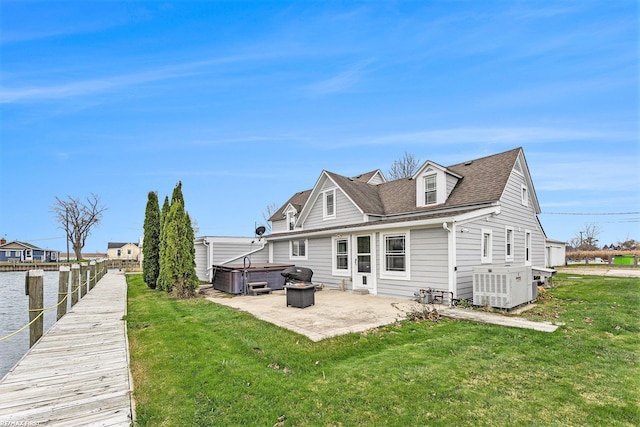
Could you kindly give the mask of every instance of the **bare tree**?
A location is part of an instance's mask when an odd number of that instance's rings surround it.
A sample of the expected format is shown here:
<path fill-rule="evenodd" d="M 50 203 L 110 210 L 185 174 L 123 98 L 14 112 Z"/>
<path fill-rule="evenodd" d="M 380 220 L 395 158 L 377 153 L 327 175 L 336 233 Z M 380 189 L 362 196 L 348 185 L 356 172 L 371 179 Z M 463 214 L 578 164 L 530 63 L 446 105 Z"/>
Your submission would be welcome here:
<path fill-rule="evenodd" d="M 576 249 L 581 250 L 595 250 L 599 249 L 598 242 L 598 237 L 601 232 L 601 228 L 599 225 L 592 223 L 587 223 L 570 242 Z"/>
<path fill-rule="evenodd" d="M 271 233 L 272 229 L 271 223 L 268 219 L 278 210 L 279 206 L 275 203 L 271 203 L 265 207 L 265 209 L 262 214 L 263 219 L 265 223 L 265 228 L 267 229 L 266 233 L 268 234 Z"/>
<path fill-rule="evenodd" d="M 90 234 L 92 228 L 100 223 L 102 219 L 102 214 L 107 208 L 101 204 L 98 196 L 92 193 L 85 201 L 69 196 L 65 199 L 56 198 L 54 205 L 50 209 L 55 215 L 56 221 L 61 225 L 58 227 L 66 232 L 67 242 L 71 242 L 77 260 L 81 260 L 81 253 L 87 238 Z"/>
<path fill-rule="evenodd" d="M 403 157 L 394 161 L 389 170 L 388 173 L 390 180 L 394 180 L 412 177 L 416 170 L 419 165 L 419 160 L 409 153 L 405 152 Z"/>

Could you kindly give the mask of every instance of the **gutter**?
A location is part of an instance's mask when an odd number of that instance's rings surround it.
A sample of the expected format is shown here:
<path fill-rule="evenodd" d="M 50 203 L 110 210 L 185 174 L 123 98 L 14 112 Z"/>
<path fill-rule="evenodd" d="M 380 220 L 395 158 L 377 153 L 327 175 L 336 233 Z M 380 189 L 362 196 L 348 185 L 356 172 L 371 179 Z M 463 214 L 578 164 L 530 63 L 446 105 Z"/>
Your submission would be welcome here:
<path fill-rule="evenodd" d="M 419 220 L 412 220 L 408 218 L 406 221 L 378 224 L 374 222 L 339 228 L 339 227 L 317 231 L 313 231 L 305 232 L 306 231 L 285 233 L 276 236 L 270 235 L 271 241 L 287 240 L 299 236 L 311 237 L 331 235 L 337 232 L 344 233 L 383 230 L 398 228 L 410 228 L 432 226 L 440 226 L 443 222 L 450 223 L 457 223 L 459 224 L 476 220 L 481 217 L 485 216 L 489 217 L 500 213 L 500 205 L 497 204 L 486 208 L 457 215 Z"/>

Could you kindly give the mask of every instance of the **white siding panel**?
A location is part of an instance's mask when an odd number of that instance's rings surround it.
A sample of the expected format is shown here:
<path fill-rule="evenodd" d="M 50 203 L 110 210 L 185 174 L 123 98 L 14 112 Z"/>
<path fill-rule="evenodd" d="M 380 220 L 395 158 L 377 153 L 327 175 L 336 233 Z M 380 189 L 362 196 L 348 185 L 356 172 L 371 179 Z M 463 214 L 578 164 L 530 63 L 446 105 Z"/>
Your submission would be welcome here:
<path fill-rule="evenodd" d="M 545 237 L 539 224 L 531 200 L 526 207 L 521 202 L 521 187 L 525 182 L 524 177 L 516 173 L 512 173 L 501 199 L 501 213 L 495 217 L 490 217 L 488 221 L 484 219 L 458 226 L 456 235 L 457 239 L 457 289 L 458 297 L 467 298 L 472 298 L 473 267 L 481 264 L 481 229 L 488 229 L 492 231 L 492 264 L 502 264 L 506 263 L 505 242 L 506 237 L 505 226 L 514 228 L 514 259 L 508 264 L 523 265 L 525 261 L 525 229 L 532 232 L 532 266 L 544 266 L 545 256 Z M 464 228 L 468 231 L 463 233 L 459 231 Z"/>
<path fill-rule="evenodd" d="M 332 256 L 331 237 L 307 239 L 307 260 L 300 260 L 298 261 L 289 259 L 289 241 L 279 241 L 273 243 L 273 263 L 292 263 L 300 267 L 310 268 L 313 272 L 312 282 L 318 284 L 323 284 L 329 287 L 337 287 L 341 283 L 342 277 L 338 277 L 332 276 Z"/>
<path fill-rule="evenodd" d="M 377 278 L 377 291 L 379 295 L 383 295 L 404 298 L 414 298 L 414 292 L 420 289 L 429 287 L 433 289 L 448 290 L 447 257 L 447 232 L 441 228 L 433 228 L 431 229 L 410 229 L 410 253 L 411 277 L 409 281 Z M 377 250 L 379 265 L 381 263 L 382 252 L 378 246 Z M 378 236 L 375 241 L 379 244 Z"/>
<path fill-rule="evenodd" d="M 195 255 L 196 273 L 199 280 L 207 282 L 209 281 L 209 277 L 207 269 L 208 268 L 207 255 L 207 248 L 200 241 L 194 244 L 195 251 Z"/>
<path fill-rule="evenodd" d="M 456 178 L 452 176 L 447 174 L 446 177 L 446 193 L 447 197 L 450 195 L 458 181 L 458 178 Z"/>
<path fill-rule="evenodd" d="M 363 215 L 359 210 L 346 196 L 340 189 L 336 189 L 336 219 L 323 219 L 323 201 L 321 196 L 316 199 L 307 217 L 303 226 L 304 230 L 309 230 L 350 224 L 363 223 Z"/>
<path fill-rule="evenodd" d="M 274 234 L 288 231 L 287 225 L 287 221 L 285 220 L 280 220 L 276 221 L 272 221 L 272 231 L 270 231 Z"/>
<path fill-rule="evenodd" d="M 255 239 L 249 238 L 222 238 L 211 237 L 207 238 L 208 246 L 204 244 L 204 238 L 197 238 L 194 244 L 195 254 L 196 273 L 200 281 L 210 281 L 209 276 L 211 265 L 218 265 L 232 258 L 237 258 L 237 262 L 242 262 L 245 255 L 254 250 L 260 249 L 265 241 L 264 239 L 259 242 Z M 251 263 L 264 263 L 268 262 L 268 247 L 266 247 L 251 255 Z M 211 254 L 211 259 L 210 261 L 208 250 Z M 236 263 L 236 261 L 232 261 L 229 263 Z"/>

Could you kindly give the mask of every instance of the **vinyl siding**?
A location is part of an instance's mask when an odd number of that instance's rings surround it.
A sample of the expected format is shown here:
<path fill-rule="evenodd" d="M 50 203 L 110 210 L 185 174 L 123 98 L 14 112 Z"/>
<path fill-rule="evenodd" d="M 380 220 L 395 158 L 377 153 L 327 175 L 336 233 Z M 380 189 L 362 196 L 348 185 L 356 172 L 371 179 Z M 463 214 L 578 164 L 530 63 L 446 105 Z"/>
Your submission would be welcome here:
<path fill-rule="evenodd" d="M 331 237 L 323 237 L 321 238 L 313 238 L 307 240 L 307 260 L 296 260 L 290 258 L 289 241 L 283 241 L 273 242 L 273 263 L 284 263 L 282 264 L 292 263 L 299 267 L 304 267 L 309 268 L 313 271 L 313 275 L 312 279 L 313 283 L 322 284 L 329 287 L 338 287 L 343 277 L 332 276 L 332 258 Z"/>
<path fill-rule="evenodd" d="M 303 226 L 304 230 L 309 230 L 342 225 L 359 223 L 363 222 L 363 215 L 338 187 L 336 190 L 336 219 L 323 219 L 323 195 L 321 194 L 314 202 Z"/>
<path fill-rule="evenodd" d="M 286 218 L 282 220 L 274 221 L 272 223 L 272 228 L 271 232 L 275 234 L 275 233 L 279 233 L 288 231 Z"/>
<path fill-rule="evenodd" d="M 377 185 L 385 182 L 379 174 L 376 174 L 368 183 L 372 185 Z"/>
<path fill-rule="evenodd" d="M 458 226 L 456 231 L 457 291 L 457 297 L 472 298 L 473 274 L 473 267 L 482 265 L 481 258 L 482 230 L 487 229 L 492 231 L 492 264 L 506 264 L 505 242 L 506 236 L 505 227 L 511 227 L 514 231 L 514 258 L 508 264 L 517 265 L 523 265 L 525 261 L 525 229 L 532 233 L 532 266 L 544 266 L 544 258 L 545 238 L 537 220 L 531 201 L 524 207 L 521 202 L 521 187 L 525 182 L 524 177 L 520 174 L 512 172 L 501 199 L 501 212 L 499 216 L 490 217 L 488 221 L 484 219 L 480 219 L 473 222 Z M 463 233 L 459 232 L 463 228 L 469 231 Z M 532 189 L 528 191 L 529 195 Z"/>
<path fill-rule="evenodd" d="M 448 290 L 447 258 L 448 254 L 447 247 L 447 232 L 441 228 L 437 229 L 410 229 L 410 257 L 411 273 L 410 280 L 383 279 L 379 277 L 381 271 L 383 252 L 380 247 L 380 233 L 376 233 L 376 238 L 378 261 L 377 294 L 386 296 L 414 298 L 414 292 L 420 289 L 429 287 L 433 289 Z"/>
<path fill-rule="evenodd" d="M 241 257 L 236 261 L 230 263 L 242 262 L 244 255 L 253 250 L 259 249 L 262 245 L 264 241 L 251 243 L 255 239 L 247 238 L 243 241 L 239 239 L 216 241 L 216 238 L 210 238 L 209 243 L 209 248 L 205 245 L 202 237 L 195 240 L 195 251 L 196 273 L 199 279 L 203 281 L 209 281 L 210 266 L 207 250 L 212 251 L 212 265 L 218 265 L 234 257 Z M 268 262 L 268 248 L 265 246 L 262 250 L 251 255 L 251 263 L 264 263 Z"/>
<path fill-rule="evenodd" d="M 458 178 L 452 176 L 447 174 L 446 177 L 446 193 L 447 197 L 450 195 L 458 181 Z"/>

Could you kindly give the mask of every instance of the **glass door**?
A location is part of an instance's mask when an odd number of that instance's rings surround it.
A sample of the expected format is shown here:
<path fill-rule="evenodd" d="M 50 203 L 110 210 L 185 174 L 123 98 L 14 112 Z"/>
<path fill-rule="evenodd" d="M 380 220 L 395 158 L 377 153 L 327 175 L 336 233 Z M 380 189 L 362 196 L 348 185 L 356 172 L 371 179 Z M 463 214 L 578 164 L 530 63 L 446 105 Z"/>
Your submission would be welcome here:
<path fill-rule="evenodd" d="M 354 261 L 356 265 L 354 272 L 354 289 L 360 288 L 363 289 L 373 289 L 372 260 L 372 241 L 370 235 L 365 235 L 363 236 L 356 236 L 355 253 L 355 257 Z"/>

